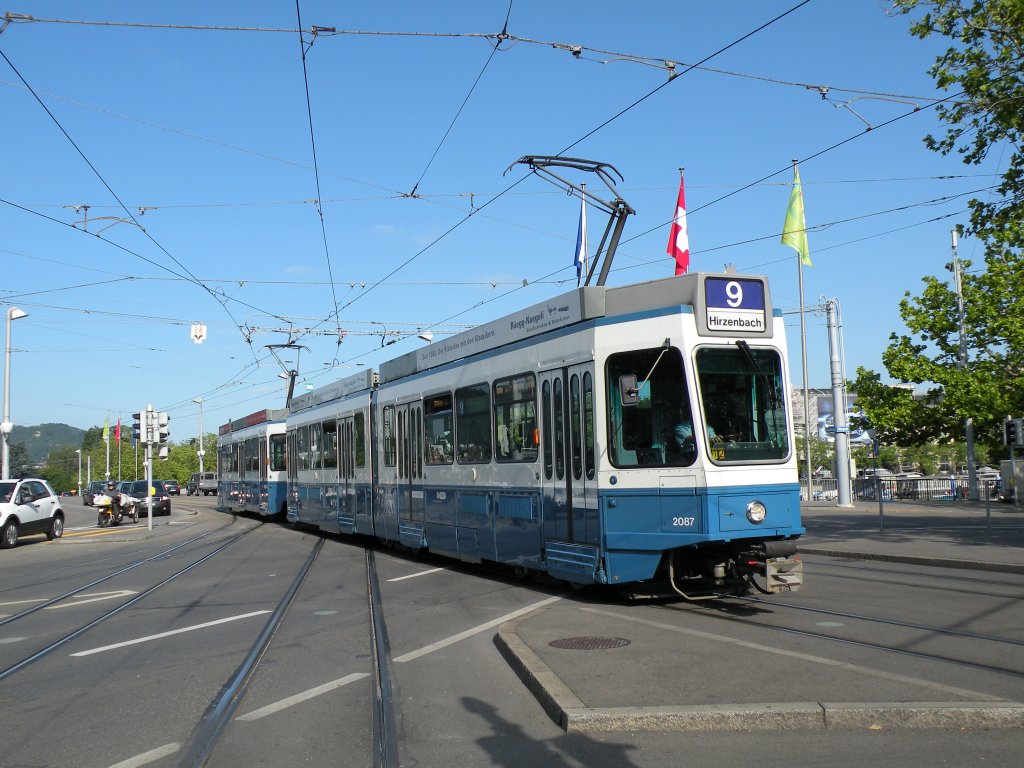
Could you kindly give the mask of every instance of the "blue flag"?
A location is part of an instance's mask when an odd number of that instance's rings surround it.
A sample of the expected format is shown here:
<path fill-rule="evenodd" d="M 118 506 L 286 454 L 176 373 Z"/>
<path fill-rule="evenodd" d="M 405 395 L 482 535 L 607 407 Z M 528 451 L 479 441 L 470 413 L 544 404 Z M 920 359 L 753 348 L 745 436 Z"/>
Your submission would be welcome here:
<path fill-rule="evenodd" d="M 587 240 L 586 205 L 585 200 L 581 200 L 581 209 L 576 247 L 573 263 L 576 269 L 577 279 L 577 285 L 579 286 L 581 282 L 583 269 L 585 265 L 589 269 L 588 247 Z"/>

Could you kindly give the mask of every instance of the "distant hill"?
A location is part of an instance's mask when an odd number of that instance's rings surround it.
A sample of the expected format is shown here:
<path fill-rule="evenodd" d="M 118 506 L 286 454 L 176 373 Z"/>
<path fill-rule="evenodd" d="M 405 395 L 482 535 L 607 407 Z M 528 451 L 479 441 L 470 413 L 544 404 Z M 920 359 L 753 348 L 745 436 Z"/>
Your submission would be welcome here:
<path fill-rule="evenodd" d="M 24 426 L 14 425 L 10 435 L 10 443 L 15 444 L 20 443 L 25 446 L 28 461 L 32 463 L 42 463 L 52 450 L 59 447 L 69 445 L 78 448 L 82 442 L 84 430 L 61 423 L 48 423 L 35 426 Z"/>

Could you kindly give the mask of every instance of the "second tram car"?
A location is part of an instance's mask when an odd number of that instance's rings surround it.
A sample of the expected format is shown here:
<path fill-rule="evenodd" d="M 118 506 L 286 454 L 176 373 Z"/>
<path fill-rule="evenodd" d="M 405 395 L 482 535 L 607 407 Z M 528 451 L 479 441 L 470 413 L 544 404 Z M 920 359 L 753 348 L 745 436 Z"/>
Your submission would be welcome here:
<path fill-rule="evenodd" d="M 474 562 L 490 561 L 584 585 L 666 581 L 687 599 L 755 588 L 771 593 L 799 588 L 803 577 L 795 541 L 802 533 L 796 460 L 787 397 L 788 366 L 784 322 L 772 306 L 766 277 L 699 273 L 621 287 L 584 287 L 384 363 L 377 375 L 368 370 L 294 399 L 287 417 L 288 519 L 339 533 L 357 533 Z"/>
<path fill-rule="evenodd" d="M 283 518 L 286 512 L 287 483 L 285 473 L 286 468 L 285 435 L 287 409 L 271 410 L 267 409 L 233 421 L 220 427 L 217 441 L 218 461 L 217 508 L 223 511 L 252 513 L 262 516 Z"/>

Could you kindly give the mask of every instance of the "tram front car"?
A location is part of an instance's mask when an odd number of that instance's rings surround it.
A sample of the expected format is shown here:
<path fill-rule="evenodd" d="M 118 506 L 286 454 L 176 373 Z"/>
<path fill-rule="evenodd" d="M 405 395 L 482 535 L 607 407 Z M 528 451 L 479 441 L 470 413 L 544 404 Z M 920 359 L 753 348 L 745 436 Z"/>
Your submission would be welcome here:
<path fill-rule="evenodd" d="M 699 273 L 608 291 L 606 313 L 620 318 L 595 330 L 603 364 L 606 419 L 598 421 L 599 439 L 608 449 L 600 452 L 598 480 L 602 518 L 605 578 L 610 584 L 663 579 L 687 599 L 748 592 L 750 586 L 768 594 L 796 590 L 802 584 L 802 563 L 796 556 L 796 540 L 801 534 L 799 482 L 787 393 L 788 369 L 785 332 L 781 315 L 772 309 L 766 277 Z"/>

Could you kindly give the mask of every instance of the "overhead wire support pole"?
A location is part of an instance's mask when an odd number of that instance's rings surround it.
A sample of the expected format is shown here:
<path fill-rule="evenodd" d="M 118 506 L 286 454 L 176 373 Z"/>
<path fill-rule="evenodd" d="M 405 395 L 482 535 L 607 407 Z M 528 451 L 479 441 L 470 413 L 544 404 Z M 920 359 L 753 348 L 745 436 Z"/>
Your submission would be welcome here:
<path fill-rule="evenodd" d="M 507 168 L 506 173 L 516 164 L 528 165 L 534 172 L 547 177 L 549 181 L 564 189 L 570 194 L 603 209 L 611 215 L 594 256 L 584 285 L 589 285 L 600 261 L 601 269 L 596 285 L 601 286 L 605 285 L 621 237 L 627 215 L 635 214 L 635 210 L 619 195 L 609 170 L 623 182 L 623 177 L 612 164 L 578 158 L 555 156 L 528 156 L 521 158 Z M 562 167 L 596 174 L 615 197 L 610 201 L 600 198 L 581 186 L 561 177 L 549 168 Z M 601 255 L 610 232 L 611 238 L 602 263 Z"/>

